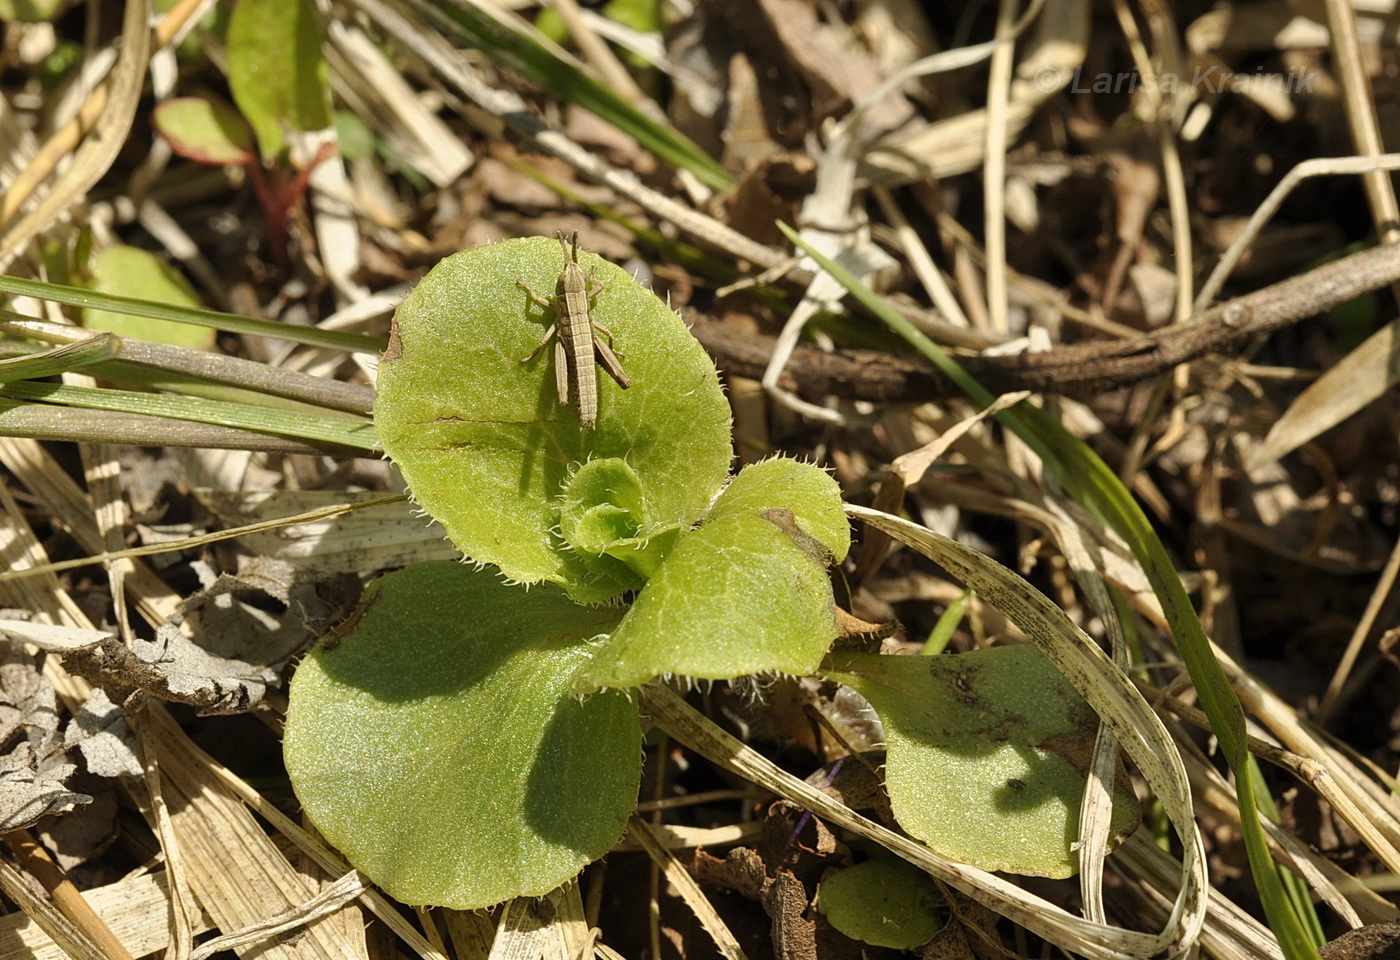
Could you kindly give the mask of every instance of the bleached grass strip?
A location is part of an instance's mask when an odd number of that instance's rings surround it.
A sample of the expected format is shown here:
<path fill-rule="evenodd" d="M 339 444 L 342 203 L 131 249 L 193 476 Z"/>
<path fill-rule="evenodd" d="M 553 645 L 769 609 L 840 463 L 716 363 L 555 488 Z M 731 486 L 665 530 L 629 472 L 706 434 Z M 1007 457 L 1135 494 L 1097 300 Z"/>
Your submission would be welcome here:
<path fill-rule="evenodd" d="M 507 902 L 501 909 L 495 937 L 487 960 L 584 960 L 593 950 L 595 937 L 586 922 L 577 882 L 571 881 L 540 898 L 520 897 Z"/>
<path fill-rule="evenodd" d="M 332 82 L 337 92 L 356 107 L 356 113 L 368 122 L 414 167 L 439 187 L 446 187 L 456 181 L 474 162 L 473 154 L 445 122 L 422 102 L 401 72 L 359 28 L 338 18 L 327 18 L 328 57 L 332 70 Z"/>
<path fill-rule="evenodd" d="M 1209 909 L 1202 939 L 1203 954 L 1215 960 L 1282 960 L 1283 954 L 1268 929 L 1232 901 L 1212 888 L 1209 894 Z M 1148 912 L 1160 918 L 1167 915 L 1169 904 L 1160 891 L 1181 884 L 1179 865 L 1140 831 L 1128 838 L 1115 855 L 1114 862 L 1129 877 L 1137 880 L 1136 891 L 1147 901 Z"/>
<path fill-rule="evenodd" d="M 194 925 L 193 915 L 198 912 L 190 885 L 183 849 L 166 800 L 163 771 L 158 760 L 157 732 L 153 715 L 156 709 L 148 703 L 137 715 L 128 717 L 128 723 L 134 726 L 139 745 L 144 784 L 147 790 L 147 814 L 151 820 L 166 864 L 171 893 L 170 900 L 170 942 L 165 949 L 168 960 L 187 960 L 193 949 Z"/>
<path fill-rule="evenodd" d="M 680 862 L 666 847 L 660 835 L 643 819 L 634 815 L 629 820 L 628 831 L 639 843 L 694 914 L 700 924 L 712 938 L 721 956 L 729 960 L 747 960 L 744 951 L 695 880 Z"/>
<path fill-rule="evenodd" d="M 110 960 L 88 935 L 60 912 L 37 888 L 29 877 L 15 869 L 8 861 L 0 860 L 0 889 L 20 907 L 24 914 L 54 942 L 61 947 L 62 955 L 77 960 Z"/>
<path fill-rule="evenodd" d="M 168 941 L 168 898 L 165 874 L 160 872 L 136 875 L 109 885 L 84 891 L 84 896 L 123 943 L 133 956 L 142 957 L 165 947 Z M 31 917 L 21 911 L 0 917 L 0 960 L 68 960 L 69 955 L 50 938 Z M 208 919 L 201 915 L 196 917 L 195 933 L 201 933 L 209 929 Z"/>
<path fill-rule="evenodd" d="M 170 808 L 171 822 L 193 892 L 221 930 L 235 932 L 306 901 L 317 895 L 319 886 L 293 869 L 288 861 L 248 810 L 211 770 L 212 761 L 191 742 L 162 706 L 150 704 L 143 715 L 143 722 L 154 722 L 163 791 Z M 308 928 L 295 944 L 271 942 L 258 955 L 266 960 L 356 960 L 367 956 L 362 925 L 352 931 L 324 921 Z M 341 876 L 348 868 L 342 867 L 331 874 Z"/>
<path fill-rule="evenodd" d="M 761 835 L 763 823 L 760 819 L 712 828 L 702 828 L 671 824 L 649 825 L 652 835 L 666 850 L 677 850 L 745 844 L 755 844 Z M 634 851 L 641 850 L 643 846 L 640 840 L 628 833 L 612 848 L 614 852 Z"/>
<path fill-rule="evenodd" d="M 249 534 L 276 530 L 294 525 L 320 522 L 348 513 L 406 500 L 405 495 L 396 494 L 314 509 L 292 516 L 267 520 L 209 534 L 99 554 L 88 557 L 24 568 L 13 568 L 0 573 L 0 582 L 23 579 L 44 574 L 52 574 L 63 570 L 122 559 L 174 552 Z"/>
<path fill-rule="evenodd" d="M 1292 191 L 1304 180 L 1313 177 L 1328 175 L 1362 174 L 1377 171 L 1392 171 L 1400 169 L 1400 152 L 1373 157 L 1317 158 L 1304 161 L 1290 169 L 1255 211 L 1221 258 L 1196 296 L 1193 306 L 1193 313 L 1200 313 L 1210 305 L 1250 244 Z"/>
<path fill-rule="evenodd" d="M 16 220 L 25 200 L 47 175 L 46 159 L 59 150 L 59 157 L 68 152 L 50 140 L 0 199 L 0 216 L 6 223 L 0 239 L 0 262 L 8 265 L 24 246 L 82 199 L 115 161 L 130 131 L 140 99 L 151 43 L 149 23 L 152 8 L 149 0 L 134 0 L 126 5 L 117 59 L 108 78 L 89 101 L 102 94 L 103 102 L 84 128 L 89 132 L 72 155 L 72 164 L 54 180 L 44 198 Z"/>
<path fill-rule="evenodd" d="M 1242 683 L 1237 667 L 1222 654 L 1219 658 L 1248 709 L 1257 715 L 1261 713 L 1280 725 L 1281 730 L 1269 724 L 1292 750 L 1285 750 L 1254 737 L 1248 738 L 1249 750 L 1257 756 L 1289 772 L 1325 800 L 1393 872 L 1400 873 L 1400 854 L 1393 841 L 1395 824 L 1384 800 L 1366 788 L 1375 783 L 1324 743 L 1312 737 L 1286 704 L 1274 703 L 1276 696 L 1251 679 Z M 1204 712 L 1171 698 L 1161 698 L 1164 707 L 1202 729 L 1210 729 Z"/>
<path fill-rule="evenodd" d="M 272 936 L 312 922 L 337 911 L 343 906 L 361 896 L 370 886 L 369 881 L 357 871 L 351 871 L 327 886 L 315 897 L 274 917 L 202 943 L 191 955 L 190 960 L 204 960 L 221 951 L 254 945 Z"/>

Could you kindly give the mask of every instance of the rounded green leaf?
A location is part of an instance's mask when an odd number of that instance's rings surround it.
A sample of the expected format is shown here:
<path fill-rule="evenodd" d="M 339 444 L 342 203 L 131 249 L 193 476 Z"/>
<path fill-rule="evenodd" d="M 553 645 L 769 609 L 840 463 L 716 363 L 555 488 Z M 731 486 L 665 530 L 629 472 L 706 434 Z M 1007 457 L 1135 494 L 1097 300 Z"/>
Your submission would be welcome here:
<path fill-rule="evenodd" d="M 887 745 L 886 786 L 899 826 L 943 856 L 991 870 L 1060 879 L 1077 871 L 1077 856 L 1070 847 L 1077 840 L 1079 808 L 1099 720 L 1077 692 L 1034 645 L 1019 645 L 971 651 L 957 656 L 907 657 L 834 652 L 823 666 L 822 674 L 851 686 L 869 700 L 885 725 Z M 1121 767 L 1113 792 L 1112 828 L 1119 837 L 1130 833 L 1140 818 L 1139 805 Z"/>
<path fill-rule="evenodd" d="M 200 163 L 212 165 L 246 165 L 257 161 L 256 147 L 251 129 L 239 113 L 227 105 L 198 97 L 182 97 L 169 100 L 156 107 L 152 115 L 153 125 L 178 155 Z"/>
<path fill-rule="evenodd" d="M 908 862 L 894 857 L 882 856 L 834 871 L 822 880 L 817 897 L 817 906 L 834 928 L 846 936 L 877 946 L 901 950 L 912 950 L 930 941 L 946 924 L 946 903 L 932 877 Z"/>
<path fill-rule="evenodd" d="M 556 317 L 516 285 L 519 280 L 548 300 L 565 264 L 559 241 L 532 237 L 470 249 L 438 263 L 397 311 L 390 345 L 379 367 L 375 422 L 385 450 L 403 472 L 417 503 L 445 526 L 452 541 L 472 560 L 497 565 L 511 580 L 559 582 L 579 601 L 596 602 L 637 586 L 636 570 L 623 561 L 613 577 L 561 538 L 561 508 L 567 504 L 571 479 L 588 460 L 624 460 L 640 491 L 623 491 L 630 500 L 614 505 L 639 523 L 636 536 L 644 540 L 690 524 L 701 514 L 724 480 L 731 457 L 728 408 L 711 362 L 674 312 L 620 268 L 584 251 L 578 256 L 583 270 L 605 285 L 592 301 L 592 318 L 610 329 L 632 387 L 624 392 L 598 368 L 598 418 L 594 429 L 581 428 L 575 407 L 559 405 L 552 348 L 524 363 Z M 605 523 L 605 508 L 592 519 Z"/>
<path fill-rule="evenodd" d="M 227 26 L 228 80 L 233 99 L 256 133 L 262 158 L 275 159 L 284 149 L 286 131 L 317 131 L 331 126 L 329 71 L 323 55 L 320 23 L 308 0 L 239 0 Z"/>
<path fill-rule="evenodd" d="M 746 467 L 723 492 L 699 528 L 684 534 L 645 586 L 617 629 L 595 650 L 592 661 L 579 677 L 579 690 L 634 687 L 660 674 L 719 680 L 767 671 L 801 675 L 814 672 L 838 631 L 827 567 L 849 550 L 849 532 L 836 483 L 819 468 L 787 459 L 778 459 Z"/>
<path fill-rule="evenodd" d="M 89 265 L 88 288 L 103 293 L 139 298 L 180 306 L 199 308 L 203 306 L 192 287 L 177 270 L 150 252 L 137 248 L 118 244 L 107 248 L 93 258 Z M 196 349 L 210 349 L 218 333 L 211 328 L 88 308 L 82 308 L 82 325 L 91 329 L 111 332 L 128 337 Z"/>
<path fill-rule="evenodd" d="M 475 909 L 518 896 L 540 896 L 572 877 L 617 842 L 635 800 L 641 768 L 641 735 L 636 710 L 622 694 L 601 694 L 580 701 L 571 685 L 591 637 L 611 628 L 619 611 L 605 607 L 580 608 L 555 587 L 524 589 L 504 585 L 496 574 L 449 561 L 421 563 L 386 576 L 369 586 L 359 612 L 337 642 L 326 643 L 306 658 L 292 679 L 284 756 L 298 798 L 317 827 L 350 861 L 400 902 Z"/>

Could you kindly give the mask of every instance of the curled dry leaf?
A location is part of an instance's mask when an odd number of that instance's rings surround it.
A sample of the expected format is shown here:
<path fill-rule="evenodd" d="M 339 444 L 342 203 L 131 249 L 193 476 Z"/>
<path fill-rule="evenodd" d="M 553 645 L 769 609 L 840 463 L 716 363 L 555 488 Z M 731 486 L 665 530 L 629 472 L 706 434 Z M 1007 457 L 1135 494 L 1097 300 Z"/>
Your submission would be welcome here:
<path fill-rule="evenodd" d="M 101 777 L 138 777 L 142 775 L 142 767 L 134 739 L 127 725 L 124 711 L 120 705 L 113 703 L 103 689 L 97 687 L 67 726 L 64 738 L 65 749 L 77 748 L 82 754 L 89 772 Z"/>
<path fill-rule="evenodd" d="M 68 790 L 63 783 L 75 771 L 75 765 L 66 761 L 58 731 L 58 715 L 56 697 L 52 686 L 39 672 L 34 660 L 18 650 L 10 650 L 0 665 L 0 750 L 6 751 L 0 758 L 0 833 L 31 826 L 43 816 L 65 812 L 90 801 L 90 797 Z"/>
<path fill-rule="evenodd" d="M 138 690 L 164 700 L 190 704 L 205 714 L 242 713 L 261 700 L 268 687 L 278 681 L 278 669 L 309 641 L 311 633 L 292 611 L 293 586 L 285 577 L 286 569 L 263 563 L 246 576 L 221 575 L 186 600 L 182 610 L 157 629 L 154 642 L 137 638 L 129 648 L 114 636 L 97 631 L 78 631 L 12 621 L 0 621 L 0 631 L 11 637 L 63 655 L 66 668 L 121 699 Z M 250 593 L 270 596 L 286 609 L 275 614 L 237 595 Z"/>
<path fill-rule="evenodd" d="M 310 639 L 307 629 L 287 609 L 275 614 L 239 595 L 267 595 L 285 605 L 290 597 L 288 584 L 257 572 L 247 575 L 222 574 L 184 602 L 181 612 L 157 629 L 155 642 L 135 641 L 132 650 L 143 664 L 157 668 L 165 691 L 158 696 L 200 706 L 201 712 L 210 714 L 243 712 L 255 705 L 278 677 L 275 667 L 285 662 Z"/>

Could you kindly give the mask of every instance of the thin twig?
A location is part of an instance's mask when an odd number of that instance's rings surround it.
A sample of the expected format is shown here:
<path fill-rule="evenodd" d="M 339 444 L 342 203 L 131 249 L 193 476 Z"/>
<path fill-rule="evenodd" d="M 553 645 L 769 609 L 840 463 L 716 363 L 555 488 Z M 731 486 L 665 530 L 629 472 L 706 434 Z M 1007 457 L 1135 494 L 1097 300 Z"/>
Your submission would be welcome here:
<path fill-rule="evenodd" d="M 1384 246 L 1360 252 L 1205 311 L 1187 324 L 1178 324 L 1131 340 L 1090 342 L 1053 348 L 1043 353 L 959 358 L 963 366 L 997 392 L 1021 390 L 1079 396 L 1125 387 L 1213 353 L 1224 353 L 1256 336 L 1270 333 L 1400 279 L 1400 249 Z M 810 399 L 834 394 L 848 399 L 887 403 L 917 403 L 962 395 L 961 390 L 923 360 L 864 350 L 840 350 L 829 354 L 799 345 L 785 371 L 785 385 Z M 726 373 L 749 377 L 761 376 L 773 349 L 773 339 L 689 317 L 695 335 Z"/>

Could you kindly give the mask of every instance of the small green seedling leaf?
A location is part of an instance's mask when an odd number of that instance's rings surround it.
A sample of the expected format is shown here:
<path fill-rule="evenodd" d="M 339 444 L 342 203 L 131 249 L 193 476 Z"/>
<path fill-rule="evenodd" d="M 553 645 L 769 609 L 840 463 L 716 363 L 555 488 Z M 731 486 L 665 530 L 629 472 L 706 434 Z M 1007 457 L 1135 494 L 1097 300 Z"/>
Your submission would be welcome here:
<path fill-rule="evenodd" d="M 199 163 L 220 166 L 227 165 L 242 166 L 257 162 L 256 144 L 251 128 L 239 113 L 228 105 L 197 97 L 182 97 L 169 100 L 156 107 L 151 117 L 155 128 L 170 144 L 176 154 Z"/>
<path fill-rule="evenodd" d="M 328 69 L 323 53 L 320 25 L 308 0 L 239 0 L 228 26 L 228 82 L 235 102 L 256 133 L 261 157 L 271 160 L 283 153 L 287 131 L 314 131 L 332 126 Z"/>
<path fill-rule="evenodd" d="M 812 673 L 838 633 L 834 601 L 826 569 L 849 550 L 849 530 L 835 482 L 818 467 L 779 458 L 745 468 L 721 494 L 699 528 L 684 534 L 650 579 L 612 636 L 598 647 L 589 666 L 581 672 L 579 690 L 632 687 L 663 674 L 722 680 L 769 670 L 798 675 Z"/>
<path fill-rule="evenodd" d="M 179 272 L 153 254 L 141 249 L 124 245 L 114 245 L 99 253 L 90 264 L 86 287 L 99 293 L 141 298 L 181 307 L 198 308 L 202 306 L 192 287 Z M 209 350 L 216 340 L 216 331 L 209 328 L 88 308 L 84 308 L 81 314 L 83 326 L 129 337 L 196 349 Z"/>
<path fill-rule="evenodd" d="M 609 565 L 584 552 L 614 540 L 599 525 L 620 524 L 615 531 L 653 543 L 699 518 L 726 476 L 731 455 L 728 408 L 712 363 L 675 313 L 621 269 L 583 250 L 579 256 L 582 270 L 604 286 L 591 302 L 592 317 L 609 328 L 633 385 L 624 392 L 607 376 L 598 376 L 598 416 L 593 429 L 581 429 L 576 409 L 559 403 L 552 350 L 524 363 L 555 318 L 516 284 L 553 292 L 564 265 L 557 239 L 530 238 L 474 248 L 439 262 L 397 311 L 390 344 L 379 367 L 375 420 L 385 450 L 402 471 L 417 502 L 445 527 L 452 542 L 474 561 L 493 564 L 514 581 L 559 583 L 581 602 L 600 602 L 636 586 L 656 557 L 618 556 L 630 552 L 618 544 Z M 616 461 L 602 477 L 579 469 L 590 460 Z M 612 485 L 623 499 L 611 511 L 599 491 Z M 569 492 L 575 480 L 593 490 Z"/>
<path fill-rule="evenodd" d="M 817 907 L 836 930 L 851 938 L 877 946 L 900 950 L 912 950 L 930 941 L 947 922 L 946 902 L 930 876 L 906 861 L 888 856 L 879 857 L 832 872 L 821 881 L 817 897 Z"/>
<path fill-rule="evenodd" d="M 543 895 L 604 854 L 620 837 L 636 797 L 641 765 L 641 734 L 636 709 L 622 694 L 600 694 L 580 701 L 570 688 L 592 637 L 613 627 L 620 611 L 606 607 L 582 608 L 547 584 L 528 591 L 503 584 L 497 574 L 439 560 L 393 572 L 370 585 L 359 612 L 338 641 L 316 649 L 299 667 L 292 681 L 284 755 L 298 798 L 318 829 L 360 869 L 400 902 L 471 910 L 514 897 Z"/>
<path fill-rule="evenodd" d="M 990 870 L 1063 879 L 1077 871 L 1077 855 L 1071 848 L 1077 839 L 1079 806 L 1098 725 L 1092 710 L 1035 646 L 1025 645 L 976 650 L 956 656 L 897 657 L 841 652 L 830 654 L 821 672 L 851 686 L 868 699 L 885 725 L 887 742 L 886 785 L 896 819 L 904 829 L 942 855 Z M 1121 768 L 1113 793 L 1112 829 L 1120 837 L 1130 832 L 1141 817 L 1138 804 Z"/>
<path fill-rule="evenodd" d="M 605 574 L 630 589 L 640 589 L 655 571 L 682 532 L 681 525 L 660 526 L 650 514 L 639 477 L 627 461 L 617 458 L 590 460 L 579 468 L 567 483 L 561 500 L 559 529 L 564 542 L 573 549 L 589 568 Z"/>
<path fill-rule="evenodd" d="M 84 61 L 84 50 L 82 44 L 71 40 L 60 40 L 38 66 L 37 77 L 43 90 L 47 92 L 55 92 L 74 72 Z"/>

